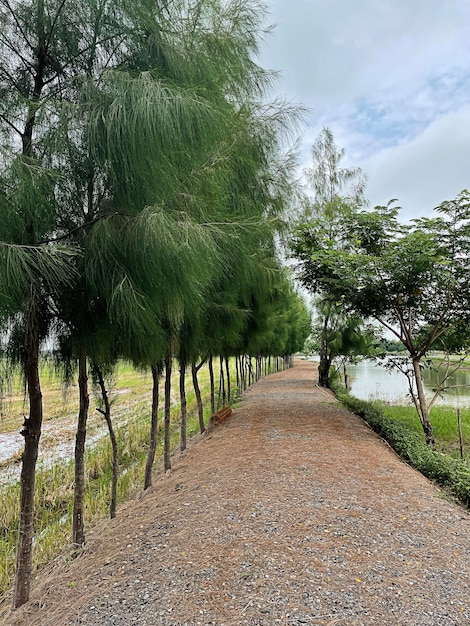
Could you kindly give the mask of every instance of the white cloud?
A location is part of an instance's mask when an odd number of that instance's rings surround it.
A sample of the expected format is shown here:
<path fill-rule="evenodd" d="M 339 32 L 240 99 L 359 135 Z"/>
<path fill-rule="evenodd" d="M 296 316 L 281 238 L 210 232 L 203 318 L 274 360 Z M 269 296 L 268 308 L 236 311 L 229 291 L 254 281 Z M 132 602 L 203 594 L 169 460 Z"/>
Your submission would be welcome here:
<path fill-rule="evenodd" d="M 462 189 L 470 187 L 470 104 L 454 112 L 443 115 L 434 120 L 422 133 L 412 140 L 378 152 L 367 160 L 359 164 L 368 174 L 369 181 L 366 193 L 372 204 L 386 204 L 391 198 L 397 198 L 403 208 L 402 217 L 408 219 L 412 216 L 428 214 L 442 201 L 454 198 Z"/>
<path fill-rule="evenodd" d="M 369 195 L 376 204 L 398 196 L 407 209 L 421 214 L 444 199 L 454 197 L 463 187 L 470 186 L 470 171 L 465 167 L 470 155 L 470 115 L 468 107 L 470 100 L 470 39 L 467 32 L 470 19 L 470 3 L 466 0 L 364 0 L 354 3 L 347 0 L 270 0 L 267 4 L 278 27 L 268 41 L 262 60 L 264 66 L 282 71 L 278 89 L 290 98 L 311 108 L 315 114 L 303 136 L 302 163 L 308 165 L 310 148 L 323 125 L 332 128 L 337 144 L 346 149 L 347 165 L 361 165 L 370 178 Z"/>

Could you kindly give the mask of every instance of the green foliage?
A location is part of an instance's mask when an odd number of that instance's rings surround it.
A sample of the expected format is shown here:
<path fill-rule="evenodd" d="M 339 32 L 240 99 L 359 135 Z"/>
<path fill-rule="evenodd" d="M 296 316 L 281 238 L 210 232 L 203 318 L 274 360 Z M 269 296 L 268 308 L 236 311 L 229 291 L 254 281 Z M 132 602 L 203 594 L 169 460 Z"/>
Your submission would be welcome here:
<path fill-rule="evenodd" d="M 436 209 L 441 215 L 432 219 L 417 219 L 404 226 L 398 222 L 398 208 L 391 202 L 385 207 L 377 207 L 372 211 L 349 212 L 336 232 L 337 247 L 333 247 L 319 236 L 314 224 L 304 224 L 299 228 L 294 243 L 294 250 L 300 265 L 300 276 L 304 286 L 342 304 L 345 310 L 367 318 L 374 318 L 399 340 L 408 354 L 413 367 L 410 371 L 410 388 L 421 422 L 431 443 L 432 439 L 429 411 L 447 380 L 443 378 L 433 399 L 427 402 L 422 391 L 420 361 L 433 348 L 468 351 L 470 347 L 470 268 L 467 261 L 469 247 L 470 211 L 470 194 L 464 189 L 455 200 L 443 203 Z"/>
<path fill-rule="evenodd" d="M 360 168 L 342 168 L 341 163 L 345 153 L 335 143 L 331 130 L 324 127 L 312 147 L 312 167 L 306 171 L 314 196 L 303 217 L 306 223 L 299 225 L 291 246 L 294 254 L 303 264 L 303 273 L 301 277 L 305 286 L 314 291 L 305 276 L 306 266 L 312 263 L 312 250 L 334 254 L 346 248 L 346 240 L 343 235 L 344 225 L 351 215 L 355 215 L 366 202 L 364 196 L 365 178 Z M 320 357 L 319 372 L 319 385 L 328 387 L 332 362 L 337 357 L 350 358 L 367 353 L 371 338 L 370 332 L 365 332 L 364 324 L 358 314 L 351 315 L 334 296 L 323 290 L 316 302 L 317 319 L 312 329 L 312 341 L 316 345 Z M 312 243 L 309 249 L 304 244 L 307 239 Z"/>
<path fill-rule="evenodd" d="M 353 359 L 360 356 L 369 356 L 375 337 L 373 329 L 366 326 L 363 320 L 358 316 L 345 314 L 341 306 L 328 300 L 317 299 L 316 303 L 317 317 L 312 329 L 312 339 L 319 348 L 323 344 L 328 357 L 331 362 L 337 357 L 343 357 L 347 359 Z"/>
<path fill-rule="evenodd" d="M 183 360 L 201 358 L 210 350 L 227 356 L 247 349 L 266 352 L 294 350 L 302 341 L 305 313 L 281 271 L 274 240 L 286 228 L 284 212 L 293 195 L 293 159 L 284 153 L 299 120 L 299 110 L 279 102 L 265 103 L 272 75 L 256 64 L 265 10 L 252 0 L 176 0 L 169 2 L 118 0 L 86 0 L 76 5 L 55 0 L 0 0 L 0 133 L 2 141 L 0 165 L 0 323 L 14 355 L 28 367 L 28 380 L 39 398 L 38 352 L 41 340 L 54 341 L 54 352 L 69 382 L 79 354 L 83 365 L 87 357 L 110 372 L 122 356 L 145 366 L 177 352 Z M 38 442 L 42 419 L 42 402 L 31 402 L 28 424 L 34 424 L 34 441 Z M 25 518 L 18 535 L 28 541 L 32 523 Z M 33 485 L 35 456 L 31 451 L 31 475 L 24 484 Z M 18 579 L 29 581 L 28 571 Z"/>
<path fill-rule="evenodd" d="M 457 416 L 455 407 L 440 405 L 435 405 L 431 411 L 431 418 L 433 427 L 433 431 L 436 437 L 436 447 L 444 452 L 454 456 L 459 454 L 458 443 L 458 427 Z M 403 423 L 408 427 L 420 433 L 420 424 L 415 410 L 410 406 L 394 406 L 384 405 L 382 409 L 385 415 L 393 419 L 398 422 Z M 464 442 L 470 442 L 470 409 L 461 409 L 462 430 Z M 464 444 L 464 453 L 466 447 Z M 467 454 L 470 455 L 470 449 Z"/>

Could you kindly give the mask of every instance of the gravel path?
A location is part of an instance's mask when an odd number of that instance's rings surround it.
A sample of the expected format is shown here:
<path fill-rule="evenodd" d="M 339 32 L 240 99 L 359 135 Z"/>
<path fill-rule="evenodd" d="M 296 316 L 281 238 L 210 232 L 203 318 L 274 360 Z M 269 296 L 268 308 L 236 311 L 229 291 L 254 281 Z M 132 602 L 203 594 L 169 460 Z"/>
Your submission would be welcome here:
<path fill-rule="evenodd" d="M 228 422 L 208 436 L 194 441 L 184 457 L 175 459 L 171 474 L 156 474 L 152 490 L 119 510 L 118 517 L 89 533 L 87 546 L 79 557 L 71 560 L 63 556 L 38 576 L 31 603 L 4 618 L 4 625 L 99 626 L 273 626 L 323 625 L 338 626 L 462 626 L 470 623 L 470 513 L 445 499 L 441 491 L 401 461 L 361 420 L 342 408 L 328 393 L 315 386 L 315 364 L 299 361 L 292 370 L 270 376 L 253 386 Z"/>

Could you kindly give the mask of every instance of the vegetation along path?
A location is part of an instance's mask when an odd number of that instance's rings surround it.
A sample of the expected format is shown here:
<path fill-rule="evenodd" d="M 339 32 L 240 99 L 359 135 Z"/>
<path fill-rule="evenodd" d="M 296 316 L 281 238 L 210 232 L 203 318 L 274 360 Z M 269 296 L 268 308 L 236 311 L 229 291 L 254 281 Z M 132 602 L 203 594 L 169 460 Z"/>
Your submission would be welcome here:
<path fill-rule="evenodd" d="M 470 516 L 464 508 L 445 500 L 441 491 L 405 464 L 358 418 L 339 406 L 333 397 L 315 385 L 316 367 L 309 362 L 297 362 L 293 369 L 270 376 L 253 385 L 229 421 L 215 428 L 210 435 L 195 440 L 184 457 L 175 460 L 172 472 L 158 477 L 149 492 L 124 507 L 115 519 L 95 529 L 82 553 L 75 559 L 60 558 L 42 573 L 34 587 L 31 602 L 5 618 L 5 624 L 113 626 L 247 625 L 412 625 L 441 626 L 470 624 Z"/>

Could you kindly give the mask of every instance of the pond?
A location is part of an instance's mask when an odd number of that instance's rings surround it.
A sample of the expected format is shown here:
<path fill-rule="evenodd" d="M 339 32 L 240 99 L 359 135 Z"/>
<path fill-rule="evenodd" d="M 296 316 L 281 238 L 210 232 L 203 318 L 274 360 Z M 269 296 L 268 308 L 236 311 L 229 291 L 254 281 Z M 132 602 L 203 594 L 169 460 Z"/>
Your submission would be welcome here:
<path fill-rule="evenodd" d="M 351 365 L 347 368 L 351 393 L 358 398 L 366 400 L 378 399 L 395 404 L 410 404 L 407 377 L 399 371 L 390 371 L 371 360 L 365 360 L 356 365 Z M 447 390 L 445 394 L 437 400 L 437 404 L 442 404 L 465 407 L 470 405 L 470 369 L 460 369 L 450 378 L 447 384 L 455 388 Z M 423 376 L 426 395 L 431 398 L 437 382 L 438 372 L 429 368 L 423 368 Z"/>
<path fill-rule="evenodd" d="M 410 404 L 407 378 L 400 371 L 391 371 L 371 360 L 364 360 L 356 365 L 349 365 L 347 369 L 351 391 L 352 395 L 365 400 L 371 400 L 378 399 L 395 404 Z M 448 385 L 455 388 L 448 389 L 445 394 L 437 400 L 437 404 L 466 407 L 470 407 L 470 369 L 462 368 L 456 372 L 449 378 Z M 438 372 L 426 367 L 423 371 L 423 376 L 426 395 L 431 398 L 437 382 Z M 318 357 L 313 356 L 311 360 L 318 361 Z"/>

